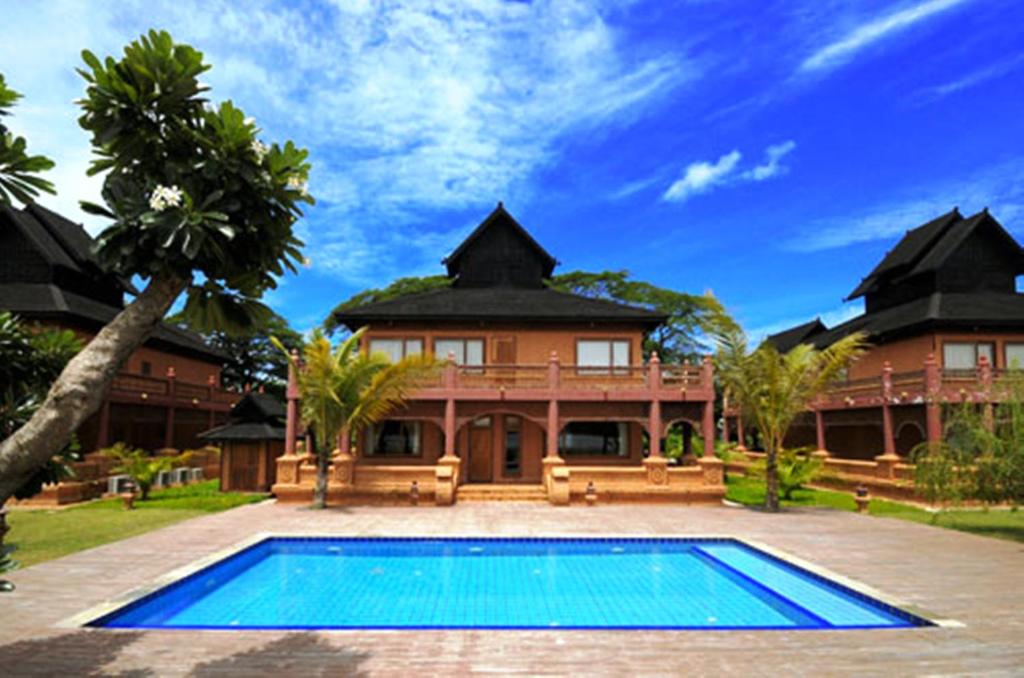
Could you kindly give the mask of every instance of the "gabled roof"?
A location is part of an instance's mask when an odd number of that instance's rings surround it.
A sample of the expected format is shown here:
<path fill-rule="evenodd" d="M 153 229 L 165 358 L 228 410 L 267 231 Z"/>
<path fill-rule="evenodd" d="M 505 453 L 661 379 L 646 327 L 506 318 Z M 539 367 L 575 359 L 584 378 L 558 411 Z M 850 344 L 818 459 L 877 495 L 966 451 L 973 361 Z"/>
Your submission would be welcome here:
<path fill-rule="evenodd" d="M 234 406 L 229 416 L 229 422 L 199 434 L 200 439 L 216 442 L 223 441 L 284 440 L 286 433 L 284 422 L 286 411 L 284 404 L 278 399 L 268 394 L 249 392 Z"/>
<path fill-rule="evenodd" d="M 0 280 L 0 308 L 30 320 L 48 320 L 94 330 L 110 322 L 122 308 L 121 299 L 124 293 L 137 294 L 137 290 L 126 279 L 104 272 L 92 249 L 94 242 L 83 227 L 37 204 L 31 204 L 20 210 L 0 204 L 0 228 L 5 227 L 5 221 L 18 230 L 36 253 L 50 266 L 50 270 L 61 269 L 70 273 L 64 276 L 52 275 L 48 281 Z M 221 363 L 226 357 L 224 353 L 208 344 L 198 334 L 162 323 L 154 331 L 145 345 L 190 356 L 213 363 Z"/>
<path fill-rule="evenodd" d="M 231 409 L 230 418 L 250 422 L 266 421 L 286 418 L 285 404 L 279 399 L 271 395 L 257 392 L 249 392 Z"/>
<path fill-rule="evenodd" d="M 570 294 L 546 288 L 538 289 L 508 288 L 444 288 L 420 294 L 406 296 L 350 309 L 335 316 L 339 322 L 354 330 L 362 325 L 396 320 L 435 321 L 510 321 L 521 320 L 541 322 L 624 322 L 639 323 L 652 328 L 667 322 L 667 316 L 644 308 Z"/>
<path fill-rule="evenodd" d="M 286 436 L 286 429 L 282 426 L 275 426 L 265 423 L 256 423 L 244 422 L 242 423 L 229 423 L 198 434 L 199 439 L 212 442 L 241 441 L 284 440 Z"/>
<path fill-rule="evenodd" d="M 914 265 L 921 260 L 938 239 L 946 232 L 951 225 L 963 219 L 955 206 L 951 211 L 924 224 L 908 231 L 905 235 L 849 296 L 848 301 L 878 289 L 883 283 L 910 269 Z"/>
<path fill-rule="evenodd" d="M 955 207 L 952 211 L 908 232 L 875 268 L 846 299 L 849 300 L 875 292 L 887 286 L 898 285 L 902 281 L 914 276 L 938 271 L 969 237 L 981 227 L 988 225 L 994 234 L 1002 240 L 1007 252 L 1024 265 L 1024 250 L 991 214 L 985 209 L 970 217 L 964 218 Z"/>
<path fill-rule="evenodd" d="M 811 321 L 768 336 L 765 341 L 774 345 L 777 350 L 781 353 L 786 353 L 800 344 L 809 343 L 809 340 L 819 333 L 827 331 L 828 328 L 821 321 L 819 317 Z"/>
<path fill-rule="evenodd" d="M 549 278 L 558 262 L 555 258 L 546 251 L 505 209 L 502 202 L 498 202 L 496 207 L 463 241 L 452 253 L 442 260 L 442 264 L 446 265 L 449 277 L 455 277 L 458 272 L 459 264 L 463 256 L 481 237 L 489 229 L 501 226 L 508 226 L 541 258 L 544 264 L 544 277 Z"/>

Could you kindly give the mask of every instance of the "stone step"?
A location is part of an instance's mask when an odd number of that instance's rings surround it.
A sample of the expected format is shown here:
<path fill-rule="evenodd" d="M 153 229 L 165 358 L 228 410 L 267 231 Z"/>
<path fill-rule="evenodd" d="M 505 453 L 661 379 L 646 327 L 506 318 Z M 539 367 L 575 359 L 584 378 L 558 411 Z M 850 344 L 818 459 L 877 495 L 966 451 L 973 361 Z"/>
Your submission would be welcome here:
<path fill-rule="evenodd" d="M 488 484 L 466 484 L 458 487 L 456 501 L 527 501 L 542 502 L 547 500 L 547 495 L 542 485 Z"/>

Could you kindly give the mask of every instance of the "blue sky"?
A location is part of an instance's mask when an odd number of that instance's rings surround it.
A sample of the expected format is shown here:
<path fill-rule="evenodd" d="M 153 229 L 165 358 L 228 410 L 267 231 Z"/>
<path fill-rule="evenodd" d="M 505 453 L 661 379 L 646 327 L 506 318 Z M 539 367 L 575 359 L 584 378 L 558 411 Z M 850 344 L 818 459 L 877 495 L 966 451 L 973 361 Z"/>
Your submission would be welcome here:
<path fill-rule="evenodd" d="M 42 201 L 98 230 L 103 225 L 78 211 L 77 200 L 97 196 L 97 182 L 83 176 L 90 148 L 75 124 L 80 48 L 111 55 L 149 26 L 163 28 L 207 53 L 214 99 L 231 98 L 264 127 L 266 140 L 291 139 L 311 149 L 315 169 L 309 187 L 319 201 L 299 226 L 311 264 L 268 296 L 269 303 L 302 330 L 319 323 L 334 304 L 359 290 L 402 276 L 442 272 L 439 262 L 500 200 L 562 263 L 558 270 L 627 268 L 639 279 L 686 291 L 712 290 L 755 335 L 821 316 L 831 325 L 860 311 L 841 300 L 905 230 L 958 204 L 965 214 L 988 206 L 1011 232 L 1024 237 L 1024 8 L 1012 0 L 911 0 L 907 2 L 837 2 L 832 0 L 636 2 L 251 2 L 0 2 L 0 70 L 25 96 L 11 126 L 29 137 L 31 149 L 54 157 L 59 196 Z"/>

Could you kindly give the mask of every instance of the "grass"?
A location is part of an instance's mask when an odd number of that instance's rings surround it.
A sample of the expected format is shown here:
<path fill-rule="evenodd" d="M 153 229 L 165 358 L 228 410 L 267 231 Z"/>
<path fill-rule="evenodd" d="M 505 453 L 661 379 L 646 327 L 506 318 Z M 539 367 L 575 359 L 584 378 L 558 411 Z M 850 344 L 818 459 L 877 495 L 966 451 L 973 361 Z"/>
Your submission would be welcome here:
<path fill-rule="evenodd" d="M 212 480 L 187 486 L 154 490 L 146 502 L 136 501 L 135 510 L 126 511 L 120 498 L 100 500 L 64 509 L 50 510 L 38 509 L 9 511 L 8 520 L 11 527 L 5 542 L 16 547 L 13 558 L 24 567 L 79 551 L 137 535 L 188 519 L 263 500 L 267 494 L 220 493 L 218 480 Z"/>
<path fill-rule="evenodd" d="M 952 509 L 938 513 L 930 512 L 915 506 L 879 499 L 872 499 L 867 512 L 875 516 L 895 518 L 1002 539 L 1024 542 L 1024 512 L 1003 509 L 979 510 Z M 854 511 L 856 507 L 852 494 L 825 490 L 805 488 L 794 491 L 792 500 L 782 500 L 782 506 L 819 506 L 842 510 Z M 726 499 L 749 506 L 763 505 L 764 500 L 764 483 L 761 479 L 730 475 L 727 481 Z"/>

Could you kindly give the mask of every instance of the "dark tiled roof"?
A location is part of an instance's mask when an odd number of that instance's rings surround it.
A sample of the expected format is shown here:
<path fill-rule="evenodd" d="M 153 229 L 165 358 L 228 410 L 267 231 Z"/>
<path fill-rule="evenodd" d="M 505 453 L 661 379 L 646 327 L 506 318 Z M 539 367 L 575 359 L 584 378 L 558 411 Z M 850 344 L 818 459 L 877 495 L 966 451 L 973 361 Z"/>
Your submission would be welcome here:
<path fill-rule="evenodd" d="M 276 419 L 284 419 L 286 415 L 285 404 L 279 399 L 271 395 L 257 392 L 249 392 L 232 408 L 230 418 L 248 421 L 264 421 Z"/>
<path fill-rule="evenodd" d="M 104 272 L 92 251 L 93 241 L 83 227 L 37 204 L 32 204 L 19 211 L 0 204 L 0 217 L 8 219 L 24 236 L 34 249 L 52 269 L 65 269 L 76 276 L 76 286 L 72 292 L 71 283 L 63 282 L 64 288 L 54 282 L 55 276 L 51 276 L 50 282 L 0 282 L 0 309 L 8 310 L 29 320 L 37 319 L 68 323 L 95 331 L 110 321 L 122 308 L 108 303 L 126 293 L 136 294 L 137 290 L 127 281 Z M 221 363 L 227 357 L 222 352 L 208 345 L 198 334 L 165 324 L 160 324 L 147 342 L 149 346 L 192 356 L 214 363 Z"/>
<path fill-rule="evenodd" d="M 504 207 L 500 201 L 497 206 L 452 253 L 441 262 L 446 265 L 449 277 L 455 277 L 459 262 L 462 256 L 480 237 L 484 232 L 498 221 L 506 223 L 540 256 L 544 263 L 544 277 L 549 278 L 558 262 L 555 258 L 544 249 L 515 219 Z"/>
<path fill-rule="evenodd" d="M 266 423 L 241 422 L 239 423 L 231 423 L 208 430 L 198 435 L 200 439 L 213 442 L 228 441 L 284 440 L 287 432 L 283 426 L 276 426 Z"/>
<path fill-rule="evenodd" d="M 545 289 L 497 288 L 446 288 L 354 308 L 336 315 L 339 322 L 353 329 L 368 323 L 392 320 L 450 321 L 507 320 L 544 322 L 615 321 L 640 323 L 653 328 L 665 322 L 668 316 L 647 309 Z"/>
<path fill-rule="evenodd" d="M 766 339 L 767 342 L 773 344 L 779 352 L 786 353 L 800 344 L 807 343 L 812 337 L 821 332 L 827 331 L 827 327 L 821 322 L 820 318 L 817 318 L 812 321 L 796 326 L 775 334 L 769 335 Z"/>
<path fill-rule="evenodd" d="M 973 293 L 945 293 L 937 292 L 900 305 L 856 317 L 833 328 L 813 336 L 811 340 L 817 347 L 825 347 L 854 332 L 861 331 L 867 333 L 872 341 L 881 341 L 891 338 L 930 329 L 997 330 L 1024 330 L 1024 294 L 998 294 L 989 292 Z"/>

